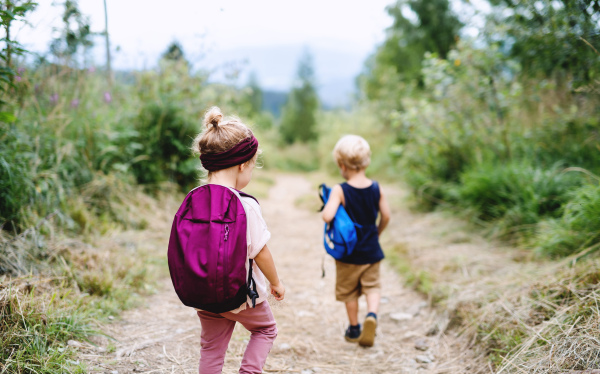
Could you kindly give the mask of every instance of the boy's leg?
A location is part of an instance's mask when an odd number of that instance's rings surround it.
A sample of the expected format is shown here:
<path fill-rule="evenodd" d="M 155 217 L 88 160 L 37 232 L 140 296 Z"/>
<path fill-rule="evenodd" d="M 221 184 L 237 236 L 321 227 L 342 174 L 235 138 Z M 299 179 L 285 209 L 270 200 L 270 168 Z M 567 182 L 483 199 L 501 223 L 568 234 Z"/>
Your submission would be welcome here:
<path fill-rule="evenodd" d="M 241 323 L 251 334 L 250 340 L 246 348 L 242 361 L 239 373 L 250 374 L 261 373 L 266 361 L 268 355 L 272 347 L 277 334 L 277 330 L 276 323 L 269 305 L 267 301 L 263 301 L 254 308 L 248 308 L 236 314 L 230 313 L 225 313 L 224 315 Z"/>
<path fill-rule="evenodd" d="M 359 278 L 362 270 L 363 265 L 346 264 L 336 260 L 336 286 L 335 290 L 336 300 L 344 302 L 349 316 L 350 323 L 354 325 L 358 323 L 358 319 L 357 315 L 358 311 L 358 299 L 361 293 L 361 287 Z M 356 314 L 356 318 L 352 317 Z"/>
<path fill-rule="evenodd" d="M 197 311 L 202 326 L 201 335 L 201 354 L 199 368 L 199 374 L 220 374 L 222 371 L 226 351 L 236 322 L 225 318 L 221 315 L 205 311 Z"/>
<path fill-rule="evenodd" d="M 358 299 L 354 299 L 345 302 L 345 304 L 350 324 L 345 332 L 345 340 L 349 342 L 357 342 L 360 337 L 361 331 L 361 327 L 358 321 L 358 314 L 359 306 Z"/>
<path fill-rule="evenodd" d="M 358 325 L 358 316 L 359 306 L 358 299 L 354 299 L 356 300 L 346 301 L 345 304 L 350 324 L 354 326 Z"/>
<path fill-rule="evenodd" d="M 336 300 L 344 302 L 349 320 L 349 325 L 345 332 L 345 339 L 349 342 L 356 342 L 360 335 L 361 328 L 358 319 L 358 313 L 359 307 L 358 298 L 361 293 L 359 279 L 363 265 L 347 264 L 336 260 Z"/>
<path fill-rule="evenodd" d="M 375 315 L 379 312 L 378 311 L 380 300 L 380 292 L 371 292 L 366 295 L 367 301 L 367 309 L 368 313 L 374 313 Z"/>
<path fill-rule="evenodd" d="M 368 266 L 361 275 L 359 280 L 362 293 L 366 295 L 367 303 L 367 312 L 377 314 L 380 302 L 381 293 L 380 272 L 380 262 L 377 262 Z"/>
<path fill-rule="evenodd" d="M 362 291 L 366 294 L 368 313 L 363 324 L 363 331 L 358 342 L 360 346 L 373 346 L 375 338 L 377 323 L 377 316 L 380 300 L 380 262 L 372 264 L 363 272 L 360 280 Z"/>

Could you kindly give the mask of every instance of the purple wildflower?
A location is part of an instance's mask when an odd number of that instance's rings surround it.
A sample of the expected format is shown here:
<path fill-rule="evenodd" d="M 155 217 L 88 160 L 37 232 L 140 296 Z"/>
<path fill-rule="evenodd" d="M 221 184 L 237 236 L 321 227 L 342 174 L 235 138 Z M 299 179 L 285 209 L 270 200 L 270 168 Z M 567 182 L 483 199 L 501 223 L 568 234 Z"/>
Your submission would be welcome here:
<path fill-rule="evenodd" d="M 73 99 L 70 104 L 71 108 L 77 108 L 79 105 L 79 99 Z"/>
<path fill-rule="evenodd" d="M 110 104 L 112 101 L 112 97 L 110 93 L 111 92 L 104 92 L 104 99 L 105 103 Z"/>
<path fill-rule="evenodd" d="M 57 93 L 53 93 L 50 97 L 50 103 L 55 105 L 56 104 L 58 103 L 59 99 L 59 95 Z"/>
<path fill-rule="evenodd" d="M 23 67 L 21 67 L 17 69 L 17 74 L 21 75 L 25 72 L 25 68 Z"/>
<path fill-rule="evenodd" d="M 88 72 L 90 73 L 94 73 L 96 70 L 97 69 L 93 66 L 91 66 L 90 68 L 89 66 Z"/>
<path fill-rule="evenodd" d="M 22 77 L 17 75 L 16 77 L 15 75 L 15 81 L 17 82 L 21 82 L 22 78 Z"/>

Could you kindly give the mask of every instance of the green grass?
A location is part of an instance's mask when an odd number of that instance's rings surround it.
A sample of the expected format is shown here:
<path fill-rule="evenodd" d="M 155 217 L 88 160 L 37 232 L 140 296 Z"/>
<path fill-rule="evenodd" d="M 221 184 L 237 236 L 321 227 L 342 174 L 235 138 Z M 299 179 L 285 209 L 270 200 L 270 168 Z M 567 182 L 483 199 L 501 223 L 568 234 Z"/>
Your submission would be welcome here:
<path fill-rule="evenodd" d="M 533 243 L 539 252 L 556 257 L 568 255 L 575 252 L 583 250 L 596 244 L 600 241 L 600 187 L 596 184 L 594 185 L 590 184 L 570 192 L 571 199 L 562 208 L 562 214 L 560 217 L 542 222 L 539 227 Z"/>
<path fill-rule="evenodd" d="M 32 289 L 29 293 L 24 293 L 10 287 L 4 290 L 0 304 L 0 329 L 2 336 L 0 346 L 3 365 L 6 372 L 20 373 L 40 373 L 81 372 L 81 368 L 68 361 L 74 357 L 74 350 L 66 345 L 67 339 L 84 340 L 89 336 L 97 333 L 93 327 L 93 321 L 89 310 L 82 309 L 80 304 L 73 302 L 68 292 L 54 293 L 50 295 L 36 295 L 36 290 Z M 39 303 L 45 299 L 46 303 Z"/>

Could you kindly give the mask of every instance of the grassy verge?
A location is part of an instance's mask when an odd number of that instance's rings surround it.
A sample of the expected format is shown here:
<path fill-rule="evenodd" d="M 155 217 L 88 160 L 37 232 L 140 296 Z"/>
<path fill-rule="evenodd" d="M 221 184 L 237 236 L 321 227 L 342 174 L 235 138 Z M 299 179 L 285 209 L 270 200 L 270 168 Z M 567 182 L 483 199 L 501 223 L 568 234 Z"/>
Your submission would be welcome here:
<path fill-rule="evenodd" d="M 154 281 L 168 275 L 164 257 L 165 239 L 158 234 L 166 232 L 169 220 L 163 214 L 165 204 L 170 207 L 174 202 L 166 197 L 156 201 L 138 191 L 133 195 L 128 203 L 121 203 L 120 208 L 136 217 L 153 217 L 145 223 L 146 230 L 127 230 L 115 223 L 111 225 L 103 218 L 90 216 L 90 225 L 95 228 L 76 235 L 62 231 L 52 222 L 44 222 L 20 235 L 2 237 L 3 258 L 2 264 L 4 268 L 28 267 L 31 271 L 14 276 L 5 274 L 0 277 L 0 373 L 87 373 L 85 366 L 75 359 L 76 347 L 101 331 L 98 324 L 114 318 L 120 311 L 137 305 L 142 296 L 154 291 Z"/>
<path fill-rule="evenodd" d="M 443 333 L 451 330 L 462 335 L 470 347 L 487 357 L 495 372 L 510 373 L 544 373 L 597 368 L 600 364 L 600 342 L 597 337 L 600 333 L 600 258 L 593 254 L 594 247 L 558 261 L 534 259 L 529 252 L 510 248 L 497 248 L 498 243 L 485 242 L 462 224 L 438 213 L 419 217 L 420 225 L 431 231 L 431 237 L 426 241 L 414 239 L 390 247 L 387 252 L 388 262 L 403 275 L 407 285 L 427 295 L 438 311 L 438 320 L 431 333 Z M 480 367 L 478 372 L 489 372 L 489 367 Z"/>

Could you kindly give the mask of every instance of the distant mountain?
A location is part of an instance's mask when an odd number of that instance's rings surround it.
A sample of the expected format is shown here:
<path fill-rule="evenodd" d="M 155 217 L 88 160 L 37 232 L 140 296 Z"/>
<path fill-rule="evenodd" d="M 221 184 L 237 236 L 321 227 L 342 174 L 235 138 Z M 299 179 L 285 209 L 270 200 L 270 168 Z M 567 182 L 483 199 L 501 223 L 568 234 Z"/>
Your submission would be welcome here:
<path fill-rule="evenodd" d="M 262 109 L 271 112 L 275 117 L 279 117 L 281 115 L 281 111 L 287 100 L 287 92 L 276 91 L 264 90 L 263 93 L 263 102 Z"/>

